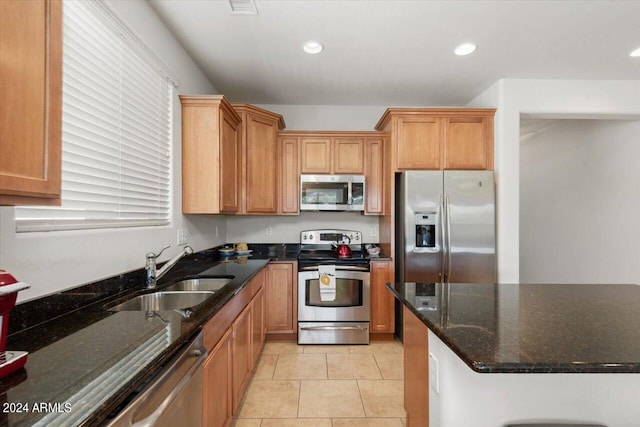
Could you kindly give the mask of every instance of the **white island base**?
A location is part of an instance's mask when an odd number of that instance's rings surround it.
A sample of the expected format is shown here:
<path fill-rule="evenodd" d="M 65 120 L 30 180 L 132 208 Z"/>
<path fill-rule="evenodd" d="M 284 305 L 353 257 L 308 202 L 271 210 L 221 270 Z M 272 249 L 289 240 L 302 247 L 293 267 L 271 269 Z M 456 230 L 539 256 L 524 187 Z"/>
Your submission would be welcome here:
<path fill-rule="evenodd" d="M 609 374 L 595 373 L 591 374 L 557 373 L 540 374 L 518 373 L 513 374 L 497 373 L 477 373 L 470 368 L 445 344 L 432 332 L 425 327 L 428 331 L 429 359 L 429 427 L 503 427 L 515 423 L 530 423 L 541 422 L 600 424 L 610 427 L 640 427 L 640 374 Z M 409 422 L 407 427 L 416 427 Z"/>

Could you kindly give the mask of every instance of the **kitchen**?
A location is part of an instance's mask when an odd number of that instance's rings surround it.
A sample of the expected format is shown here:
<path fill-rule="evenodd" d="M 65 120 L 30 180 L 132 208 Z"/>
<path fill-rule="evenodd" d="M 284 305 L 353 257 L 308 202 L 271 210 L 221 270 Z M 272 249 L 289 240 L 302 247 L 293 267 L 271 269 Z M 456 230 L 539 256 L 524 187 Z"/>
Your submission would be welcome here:
<path fill-rule="evenodd" d="M 93 232 L 71 231 L 56 233 L 16 234 L 12 208 L 2 208 L 0 226 L 0 264 L 18 278 L 32 284 L 32 288 L 20 294 L 21 301 L 27 300 L 143 267 L 145 254 L 150 251 L 158 251 L 169 243 L 174 245 L 164 253 L 163 262 L 179 252 L 175 243 L 177 230 L 186 230 L 189 244 L 198 251 L 230 242 L 273 243 L 298 243 L 300 230 L 317 229 L 350 229 L 362 231 L 364 243 L 379 243 L 381 231 L 376 218 L 352 213 L 304 213 L 299 216 L 283 217 L 250 217 L 182 215 L 180 210 L 181 188 L 175 183 L 171 225 L 157 229 L 120 229 Z M 628 76 L 623 80 L 609 80 L 605 77 L 586 75 L 588 80 L 541 80 L 508 78 L 489 82 L 488 86 L 462 96 L 460 100 L 430 99 L 415 101 L 415 105 L 456 105 L 468 107 L 497 108 L 495 126 L 495 169 L 497 173 L 497 238 L 498 276 L 503 283 L 519 281 L 519 159 L 520 149 L 518 145 L 521 114 L 567 118 L 637 118 L 640 111 L 637 79 Z M 216 93 L 215 89 L 145 2 L 106 2 L 115 12 L 180 79 L 178 93 L 195 94 Z M 413 104 L 394 100 L 392 93 L 375 104 L 355 106 L 336 98 L 341 105 L 331 105 L 331 100 L 318 93 L 315 98 L 318 105 L 300 105 L 296 102 L 272 103 L 268 102 L 256 103 L 261 107 L 284 116 L 288 130 L 371 131 L 388 106 Z M 180 170 L 181 148 L 173 146 L 174 171 Z M 540 76 L 546 79 L 571 78 L 559 73 Z M 173 128 L 174 140 L 180 140 L 179 120 Z M 173 107 L 175 112 L 181 109 L 176 95 Z M 236 96 L 233 101 L 251 101 Z M 271 227 L 272 237 L 267 234 L 267 227 Z"/>

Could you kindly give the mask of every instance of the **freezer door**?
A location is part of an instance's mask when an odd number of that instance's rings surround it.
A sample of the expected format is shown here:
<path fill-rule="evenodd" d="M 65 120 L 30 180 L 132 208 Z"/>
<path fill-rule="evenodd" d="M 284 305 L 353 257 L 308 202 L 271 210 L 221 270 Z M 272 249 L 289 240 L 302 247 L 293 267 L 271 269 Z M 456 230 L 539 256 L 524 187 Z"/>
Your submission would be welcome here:
<path fill-rule="evenodd" d="M 446 262 L 445 267 L 446 281 L 450 283 L 495 283 L 496 278 L 495 255 L 495 206 L 494 179 L 492 171 L 444 171 L 445 213 L 445 244 Z"/>
<path fill-rule="evenodd" d="M 402 240 L 404 260 L 404 282 L 436 283 L 441 281 L 443 255 L 442 254 L 442 203 L 443 176 L 441 171 L 406 171 L 401 176 L 402 181 L 399 209 L 403 212 L 402 217 L 404 223 Z"/>

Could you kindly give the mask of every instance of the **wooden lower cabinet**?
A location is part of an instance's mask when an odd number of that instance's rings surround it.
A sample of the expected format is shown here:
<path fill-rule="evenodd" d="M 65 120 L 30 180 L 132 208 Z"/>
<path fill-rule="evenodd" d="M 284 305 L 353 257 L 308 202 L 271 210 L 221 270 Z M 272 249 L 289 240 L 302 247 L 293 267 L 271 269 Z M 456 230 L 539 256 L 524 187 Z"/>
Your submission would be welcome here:
<path fill-rule="evenodd" d="M 251 306 L 247 306 L 232 324 L 232 353 L 233 357 L 232 364 L 232 368 L 233 408 L 235 412 L 244 391 L 244 387 L 250 376 L 253 366 L 252 362 L 251 343 Z"/>
<path fill-rule="evenodd" d="M 371 290 L 371 320 L 370 329 L 372 333 L 392 333 L 395 331 L 394 298 L 391 292 L 386 288 L 386 284 L 393 281 L 391 265 L 391 261 L 371 261 L 371 268 L 370 282 Z"/>
<path fill-rule="evenodd" d="M 211 352 L 204 364 L 203 419 L 203 426 L 208 427 L 222 427 L 227 426 L 232 417 L 232 374 L 231 369 L 232 365 L 231 352 L 232 332 L 230 327 Z"/>
<path fill-rule="evenodd" d="M 403 334 L 404 356 L 404 406 L 407 414 L 406 421 L 407 427 L 429 427 L 429 376 L 428 359 L 429 355 L 428 340 L 428 329 L 411 311 L 403 306 Z"/>
<path fill-rule="evenodd" d="M 251 305 L 251 311 L 252 333 L 251 341 L 252 353 L 252 363 L 254 366 L 262 350 L 266 334 L 265 309 L 265 294 L 264 287 L 261 287 L 253 298 Z"/>
<path fill-rule="evenodd" d="M 267 276 L 265 288 L 266 310 L 266 323 L 267 333 L 297 333 L 297 262 L 274 262 L 267 265 Z"/>
<path fill-rule="evenodd" d="M 210 353 L 204 365 L 203 416 L 203 425 L 214 427 L 227 426 L 237 408 L 264 343 L 265 333 L 265 290 L 266 268 L 256 274 L 249 284 L 226 304 L 203 328 L 205 346 Z"/>

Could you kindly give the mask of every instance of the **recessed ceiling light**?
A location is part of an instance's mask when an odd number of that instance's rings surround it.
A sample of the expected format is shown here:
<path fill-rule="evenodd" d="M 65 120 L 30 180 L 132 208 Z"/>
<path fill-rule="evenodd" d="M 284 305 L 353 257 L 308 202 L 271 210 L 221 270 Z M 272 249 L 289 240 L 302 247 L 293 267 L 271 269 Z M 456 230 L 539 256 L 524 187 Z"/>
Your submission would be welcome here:
<path fill-rule="evenodd" d="M 322 44 L 316 41 L 308 41 L 303 44 L 303 49 L 306 53 L 311 54 L 317 54 L 321 52 L 324 48 Z"/>
<path fill-rule="evenodd" d="M 638 48 L 634 50 L 630 53 L 631 58 L 632 57 L 640 57 L 640 48 Z"/>
<path fill-rule="evenodd" d="M 466 43 L 459 45 L 454 51 L 455 55 L 462 56 L 467 55 L 472 53 L 477 49 L 477 45 L 476 45 L 472 43 Z"/>

